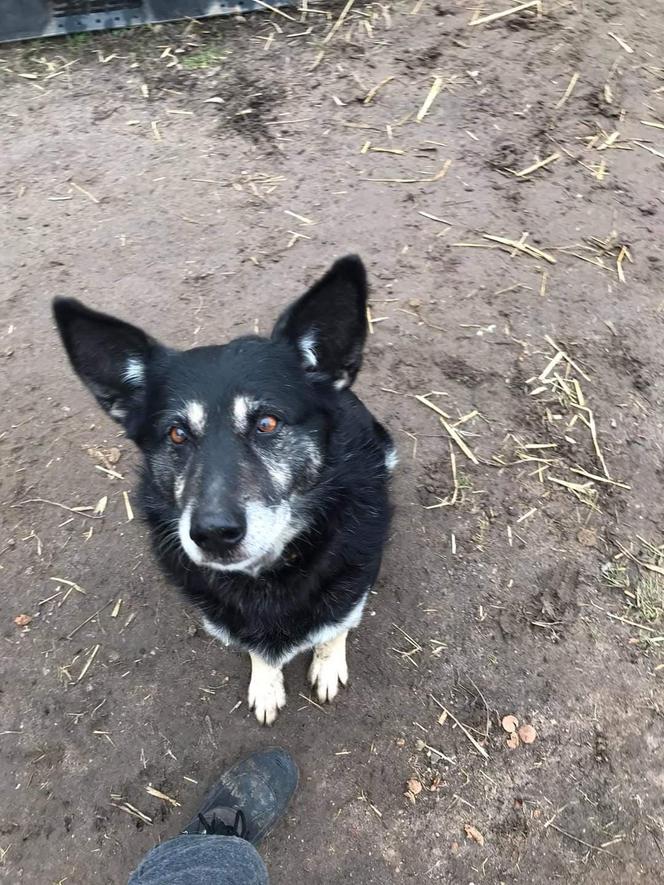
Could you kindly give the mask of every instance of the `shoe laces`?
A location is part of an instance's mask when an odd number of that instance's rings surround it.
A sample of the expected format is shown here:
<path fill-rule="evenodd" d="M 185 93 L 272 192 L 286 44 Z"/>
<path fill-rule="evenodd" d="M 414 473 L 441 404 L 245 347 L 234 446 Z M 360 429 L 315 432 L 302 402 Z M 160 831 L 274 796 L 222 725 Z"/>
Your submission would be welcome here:
<path fill-rule="evenodd" d="M 203 834 L 207 834 L 229 836 L 235 836 L 240 838 L 244 838 L 247 831 L 247 827 L 245 815 L 241 809 L 237 809 L 235 813 L 235 819 L 233 824 L 227 824 L 213 813 L 211 819 L 206 819 L 202 813 L 198 813 L 198 819 L 203 829 Z"/>

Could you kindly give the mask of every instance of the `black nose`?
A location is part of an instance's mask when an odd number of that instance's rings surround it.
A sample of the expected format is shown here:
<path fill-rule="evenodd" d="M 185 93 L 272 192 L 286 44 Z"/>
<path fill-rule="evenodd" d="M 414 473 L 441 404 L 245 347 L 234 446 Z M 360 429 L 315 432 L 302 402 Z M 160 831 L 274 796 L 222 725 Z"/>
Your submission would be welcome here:
<path fill-rule="evenodd" d="M 246 522 L 244 516 L 240 513 L 230 513 L 218 511 L 209 512 L 203 511 L 193 514 L 190 530 L 190 537 L 200 548 L 206 552 L 214 554 L 223 554 L 242 540 L 246 533 Z"/>

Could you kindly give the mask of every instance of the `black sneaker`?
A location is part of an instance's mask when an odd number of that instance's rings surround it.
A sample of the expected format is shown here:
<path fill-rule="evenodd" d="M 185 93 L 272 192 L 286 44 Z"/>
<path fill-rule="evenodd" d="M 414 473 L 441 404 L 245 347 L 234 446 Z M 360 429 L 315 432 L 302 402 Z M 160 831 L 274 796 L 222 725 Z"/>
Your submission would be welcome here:
<path fill-rule="evenodd" d="M 272 748 L 254 753 L 228 770 L 209 791 L 197 813 L 184 830 L 182 834 L 209 834 L 238 836 L 256 845 L 268 833 L 283 814 L 298 784 L 298 769 L 292 757 L 284 749 Z"/>

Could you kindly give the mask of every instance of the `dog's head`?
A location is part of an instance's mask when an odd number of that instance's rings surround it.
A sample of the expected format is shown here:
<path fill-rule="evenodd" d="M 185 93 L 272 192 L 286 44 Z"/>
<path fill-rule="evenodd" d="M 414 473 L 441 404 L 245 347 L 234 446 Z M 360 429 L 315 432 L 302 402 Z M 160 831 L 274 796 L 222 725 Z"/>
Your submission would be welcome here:
<path fill-rule="evenodd" d="M 351 384 L 360 368 L 366 333 L 367 284 L 364 266 L 352 255 L 335 263 L 325 276 L 280 316 L 269 339 L 253 336 L 238 338 L 227 344 L 180 351 L 163 346 L 139 328 L 86 307 L 71 298 L 54 300 L 55 319 L 73 367 L 107 413 L 122 425 L 144 454 L 150 493 L 159 497 L 159 509 L 192 562 L 221 571 L 242 571 L 254 575 L 278 561 L 286 546 L 307 526 L 308 498 L 321 479 L 332 415 L 341 390 Z"/>

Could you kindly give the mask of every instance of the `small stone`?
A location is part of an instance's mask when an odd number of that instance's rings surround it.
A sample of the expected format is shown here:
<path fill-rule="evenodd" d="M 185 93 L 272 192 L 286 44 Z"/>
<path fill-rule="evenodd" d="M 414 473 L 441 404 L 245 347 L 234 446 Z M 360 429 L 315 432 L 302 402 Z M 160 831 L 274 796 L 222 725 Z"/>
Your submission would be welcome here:
<path fill-rule="evenodd" d="M 117 464 L 121 457 L 121 452 L 120 448 L 116 447 L 110 447 L 109 449 L 105 450 L 105 454 L 108 461 L 113 465 Z"/>
<path fill-rule="evenodd" d="M 586 527 L 582 527 L 577 534 L 577 539 L 580 544 L 587 547 L 596 547 L 598 542 L 597 533 L 594 529 L 590 529 Z"/>
<path fill-rule="evenodd" d="M 468 838 L 471 839 L 481 846 L 483 846 L 485 841 L 483 835 L 477 828 L 470 824 L 466 824 L 464 828 Z"/>
<path fill-rule="evenodd" d="M 514 715 L 510 714 L 504 716 L 501 721 L 502 728 L 507 732 L 511 734 L 515 732 L 519 725 L 518 719 Z"/>
<path fill-rule="evenodd" d="M 407 781 L 406 786 L 408 790 L 412 795 L 416 796 L 420 794 L 422 790 L 422 785 L 418 778 L 412 777 Z"/>
<path fill-rule="evenodd" d="M 521 726 L 518 730 L 518 735 L 521 740 L 524 744 L 529 744 L 533 743 L 537 739 L 537 734 L 535 728 L 531 725 L 526 724 Z"/>

